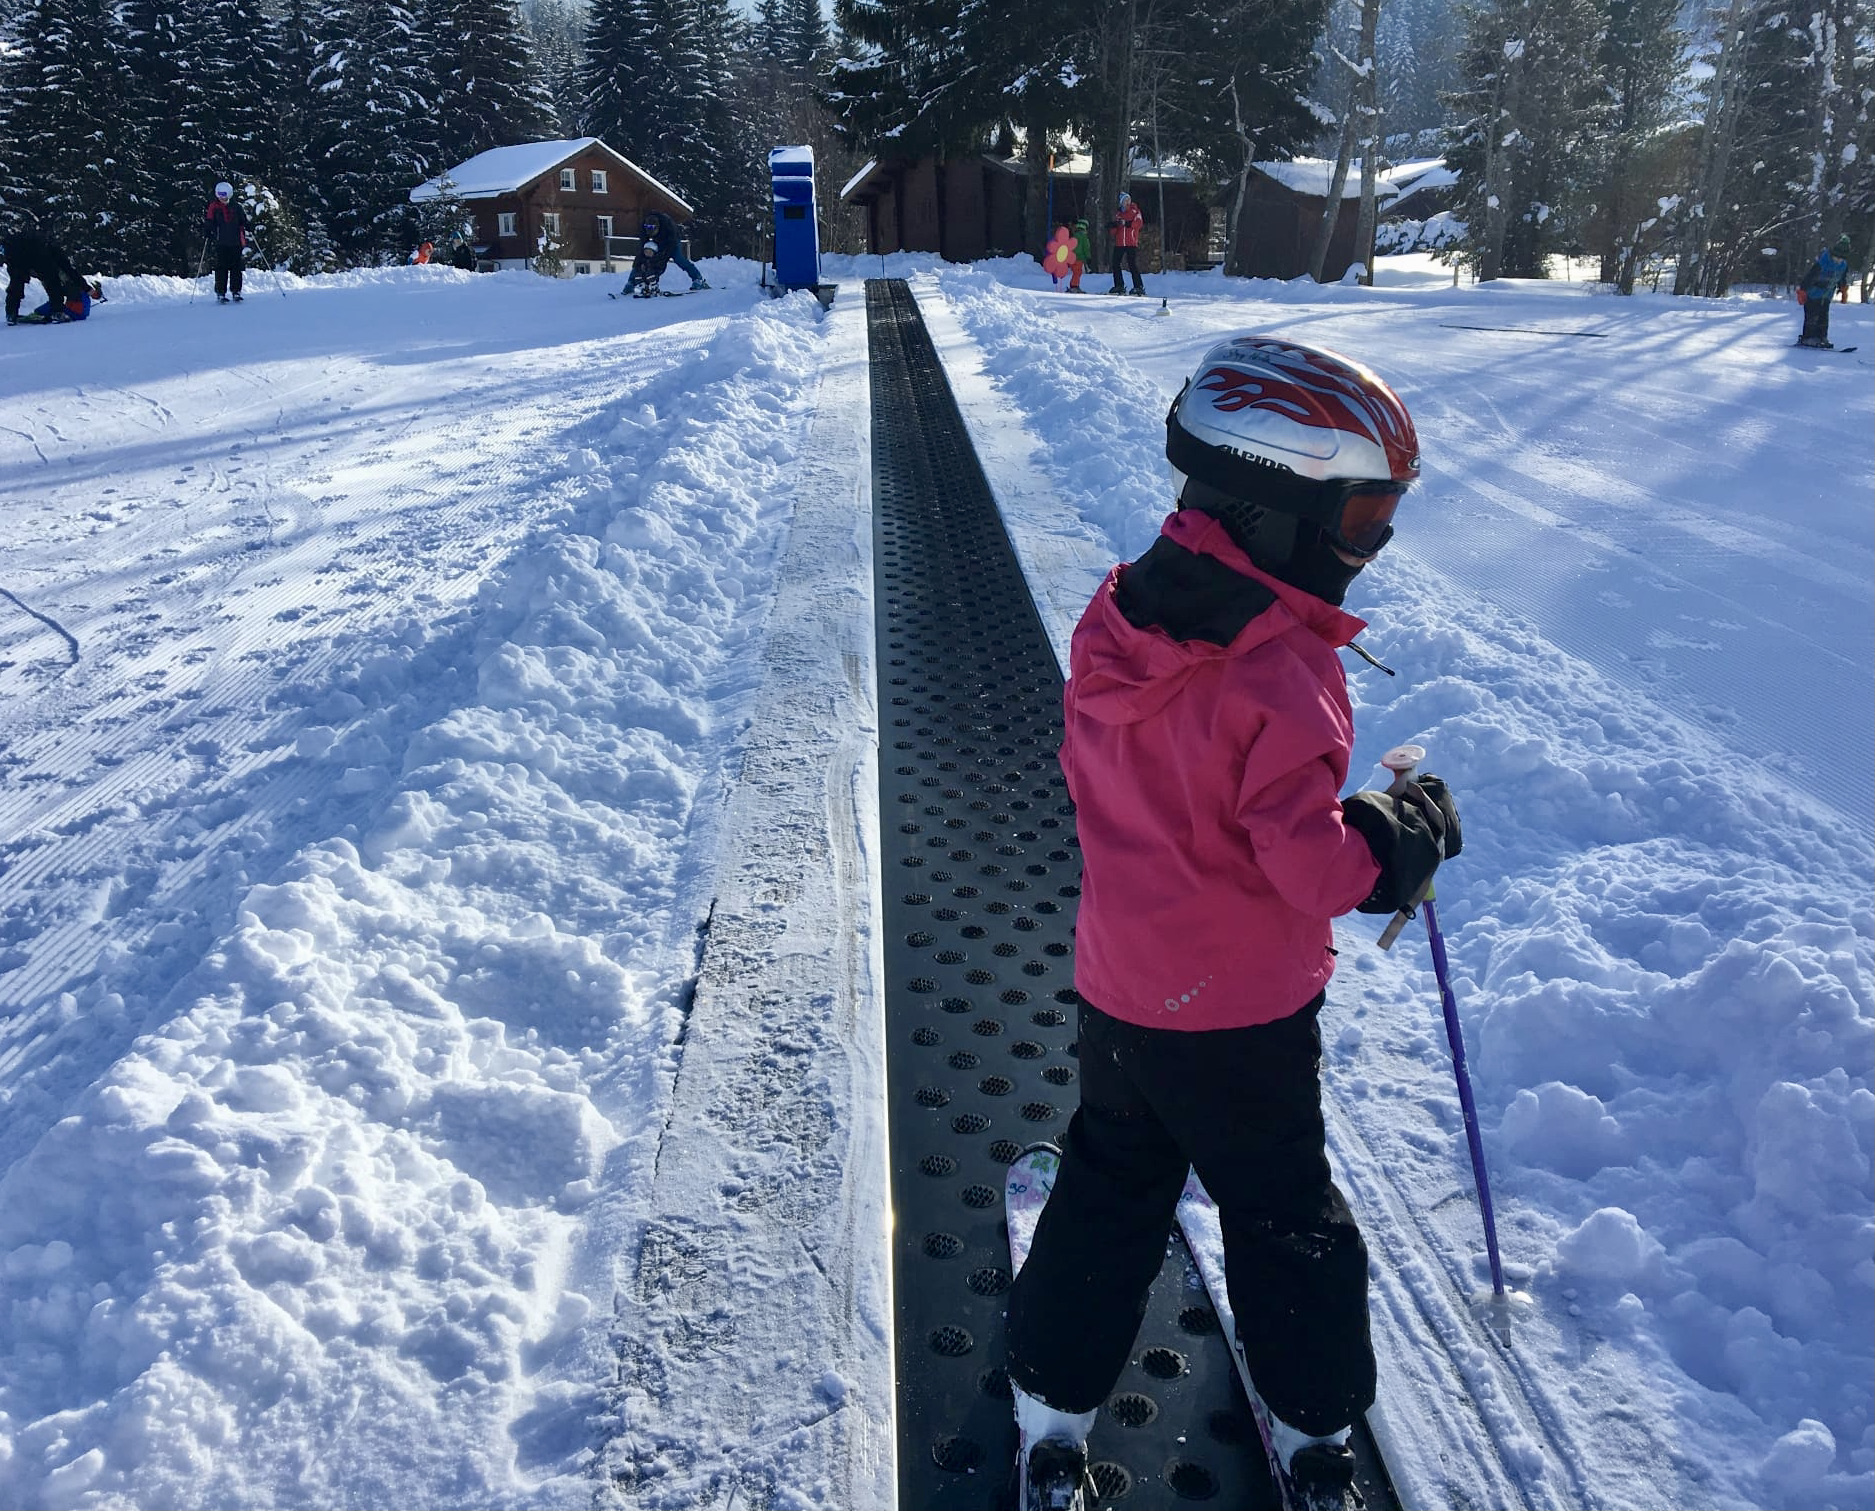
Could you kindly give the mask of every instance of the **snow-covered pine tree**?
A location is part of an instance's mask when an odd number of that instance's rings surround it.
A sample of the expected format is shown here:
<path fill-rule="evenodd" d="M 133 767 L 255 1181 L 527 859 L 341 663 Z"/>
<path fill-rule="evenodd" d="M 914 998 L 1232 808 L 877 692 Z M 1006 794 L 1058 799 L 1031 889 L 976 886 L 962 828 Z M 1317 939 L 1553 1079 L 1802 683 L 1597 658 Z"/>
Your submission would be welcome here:
<path fill-rule="evenodd" d="M 117 5 L 108 0 L 32 0 L 14 18 L 0 53 L 0 148 L 4 149 L 5 206 L 14 216 L 29 219 L 60 241 L 82 271 L 112 273 L 139 270 L 122 240 L 126 200 L 125 167 L 139 145 L 129 107 L 135 78 L 130 62 L 131 45 Z"/>
<path fill-rule="evenodd" d="M 326 229 L 343 265 L 402 261 L 411 232 L 408 190 L 428 177 L 430 163 L 421 150 L 422 123 L 428 111 L 412 16 L 399 0 L 352 0 L 331 14 L 331 30 L 322 29 L 312 82 L 314 103 L 310 153 L 318 176 Z"/>
<path fill-rule="evenodd" d="M 280 163 L 278 131 L 284 86 L 281 25 L 265 0 L 208 0 L 209 16 L 207 46 L 212 69 L 203 82 L 207 106 L 205 143 L 221 166 L 220 175 L 239 185 L 246 179 L 274 179 Z"/>
<path fill-rule="evenodd" d="M 431 78 L 431 113 L 437 165 L 453 165 L 490 148 L 553 137 L 556 112 L 516 0 L 427 0 L 419 19 Z"/>
<path fill-rule="evenodd" d="M 1383 111 L 1391 156 L 1400 159 L 1436 153 L 1440 130 L 1447 116 L 1441 97 L 1459 85 L 1456 62 L 1463 38 L 1463 8 L 1440 0 L 1387 0 L 1381 14 L 1378 44 L 1382 68 Z"/>
<path fill-rule="evenodd" d="M 790 68 L 802 74 L 812 74 L 821 64 L 829 49 L 829 33 L 819 0 L 785 0 L 785 16 L 781 38 L 781 60 Z"/>
<path fill-rule="evenodd" d="M 585 130 L 655 174 L 653 161 L 659 151 L 656 116 L 663 79 L 662 47 L 668 10 L 665 0 L 593 0 L 586 36 L 583 78 L 585 93 Z"/>
<path fill-rule="evenodd" d="M 1546 276 L 1548 255 L 1575 240 L 1594 198 L 1594 139 L 1607 115 L 1607 94 L 1595 70 L 1604 20 L 1595 0 L 1488 0 L 1470 12 L 1468 35 L 1459 66 L 1464 87 L 1451 98 L 1460 118 L 1447 135 L 1447 162 L 1459 171 L 1458 210 L 1469 230 L 1452 254 L 1477 267 L 1479 279 Z"/>
<path fill-rule="evenodd" d="M 129 105 L 137 125 L 138 147 L 128 159 L 124 233 L 126 252 L 145 270 L 177 275 L 195 272 L 200 260 L 203 211 L 215 184 L 227 170 L 213 136 L 210 83 L 219 76 L 209 0 L 127 0 L 121 12 L 131 40 L 135 86 Z"/>
<path fill-rule="evenodd" d="M 1226 271 L 1242 272 L 1246 246 L 1242 210 L 1253 159 L 1288 157 L 1315 137 L 1321 126 L 1307 96 L 1314 65 L 1313 46 L 1326 18 L 1326 0 L 1207 0 L 1188 19 L 1180 52 L 1187 61 L 1167 137 L 1168 150 L 1203 170 L 1224 188 L 1230 224 Z"/>
<path fill-rule="evenodd" d="M 547 93 L 553 107 L 556 135 L 570 139 L 583 133 L 586 104 L 582 75 L 585 63 L 586 8 L 575 0 L 535 0 L 524 14 Z"/>
<path fill-rule="evenodd" d="M 964 0 L 835 0 L 834 13 L 840 41 L 824 87 L 825 99 L 837 117 L 842 133 L 864 150 L 889 143 L 894 155 L 914 157 L 933 152 L 941 157 L 986 146 L 995 121 L 965 86 L 979 71 L 959 28 Z"/>
<path fill-rule="evenodd" d="M 1607 126 L 1597 143 L 1598 180 L 1595 211 L 1589 224 L 1590 245 L 1601 257 L 1600 277 L 1623 294 L 1631 293 L 1641 259 L 1666 240 L 1662 199 L 1669 199 L 1687 170 L 1684 133 L 1666 131 L 1674 107 L 1685 39 L 1677 24 L 1679 0 L 1606 0 L 1608 11 L 1597 67 L 1607 92 Z"/>

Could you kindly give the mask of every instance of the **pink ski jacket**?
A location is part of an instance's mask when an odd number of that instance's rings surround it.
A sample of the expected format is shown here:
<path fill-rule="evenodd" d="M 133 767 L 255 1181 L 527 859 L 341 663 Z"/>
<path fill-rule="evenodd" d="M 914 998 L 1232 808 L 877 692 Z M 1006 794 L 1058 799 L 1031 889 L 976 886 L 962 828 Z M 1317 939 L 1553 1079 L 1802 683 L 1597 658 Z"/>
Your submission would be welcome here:
<path fill-rule="evenodd" d="M 1189 509 L 1167 518 L 1156 546 L 1140 562 L 1114 568 L 1073 635 L 1061 761 L 1076 808 L 1084 871 L 1076 937 L 1076 987 L 1083 997 L 1111 1017 L 1180 1032 L 1249 1026 L 1293 1015 L 1321 991 L 1334 971 L 1331 919 L 1355 908 L 1373 889 L 1381 871 L 1362 836 L 1344 825 L 1338 794 L 1347 776 L 1354 731 L 1344 672 L 1336 651 L 1366 627 L 1363 621 L 1257 570 L 1212 517 Z M 1180 641 L 1157 619 L 1199 633 Z"/>

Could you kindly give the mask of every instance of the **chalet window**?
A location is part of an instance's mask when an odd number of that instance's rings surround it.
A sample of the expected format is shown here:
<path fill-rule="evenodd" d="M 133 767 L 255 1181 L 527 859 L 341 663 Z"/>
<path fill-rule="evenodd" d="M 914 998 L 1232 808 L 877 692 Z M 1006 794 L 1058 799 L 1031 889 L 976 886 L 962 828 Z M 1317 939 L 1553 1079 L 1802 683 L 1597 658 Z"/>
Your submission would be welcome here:
<path fill-rule="evenodd" d="M 602 241 L 612 238 L 614 234 L 614 217 L 610 215 L 601 215 L 596 217 L 598 234 Z"/>
<path fill-rule="evenodd" d="M 542 216 L 542 227 L 545 232 L 556 237 L 560 234 L 560 224 L 561 218 L 559 214 L 554 212 L 544 212 Z"/>
<path fill-rule="evenodd" d="M 565 191 L 570 191 L 576 189 L 576 170 L 569 168 L 560 169 L 559 179 L 560 188 Z"/>
<path fill-rule="evenodd" d="M 498 217 L 498 236 L 505 237 L 511 237 L 518 234 L 516 212 L 499 212 Z"/>
<path fill-rule="evenodd" d="M 607 170 L 591 170 L 591 188 L 593 193 L 602 195 L 608 193 L 608 175 Z"/>

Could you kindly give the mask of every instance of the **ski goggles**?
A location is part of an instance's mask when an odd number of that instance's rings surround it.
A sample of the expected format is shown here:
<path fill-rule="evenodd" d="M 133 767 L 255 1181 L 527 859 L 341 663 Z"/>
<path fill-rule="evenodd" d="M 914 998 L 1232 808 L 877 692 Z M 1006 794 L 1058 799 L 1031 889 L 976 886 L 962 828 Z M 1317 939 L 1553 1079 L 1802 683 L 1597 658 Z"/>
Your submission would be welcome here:
<path fill-rule="evenodd" d="M 1343 483 L 1322 485 L 1330 506 L 1324 529 L 1331 543 L 1348 554 L 1368 559 L 1377 555 L 1393 537 L 1392 521 L 1402 498 L 1410 485 L 1404 482 L 1355 480 Z"/>

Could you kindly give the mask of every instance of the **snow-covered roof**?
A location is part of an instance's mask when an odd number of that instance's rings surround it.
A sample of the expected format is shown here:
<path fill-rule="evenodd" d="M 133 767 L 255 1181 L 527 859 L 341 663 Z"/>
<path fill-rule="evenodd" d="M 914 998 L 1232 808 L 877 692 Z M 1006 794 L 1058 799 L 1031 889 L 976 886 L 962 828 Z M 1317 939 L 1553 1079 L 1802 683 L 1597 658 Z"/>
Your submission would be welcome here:
<path fill-rule="evenodd" d="M 1195 177 L 1188 167 L 1172 162 L 1157 166 L 1144 157 L 1136 157 L 1132 165 L 1131 180 L 1135 185 L 1163 181 L 1167 183 L 1192 183 Z M 841 189 L 840 198 L 844 203 L 864 190 L 875 175 L 890 172 L 894 166 L 903 164 L 907 159 L 871 160 Z M 1057 176 L 1086 178 L 1091 175 L 1092 159 L 1088 153 L 1057 155 L 1054 172 Z M 983 160 L 1006 172 L 1024 175 L 1028 173 L 1028 163 L 1024 157 L 998 158 L 985 155 Z"/>
<path fill-rule="evenodd" d="M 1135 157 L 1131 166 L 1130 178 L 1134 181 L 1191 183 L 1194 177 L 1190 169 L 1178 163 L 1169 161 L 1162 165 L 1155 164 L 1145 157 Z M 1066 155 L 1057 155 L 1054 170 L 1056 176 L 1079 177 L 1092 176 L 1092 155 L 1087 153 L 1078 152 Z M 1026 160 L 1012 159 L 1007 165 L 1022 173 L 1027 171 Z"/>
<path fill-rule="evenodd" d="M 1330 159 L 1302 157 L 1286 161 L 1258 161 L 1253 165 L 1257 170 L 1295 193 L 1317 198 L 1326 198 L 1332 180 L 1334 164 Z M 1443 159 L 1433 158 L 1396 164 L 1379 172 L 1377 197 L 1383 201 L 1420 189 L 1446 186 L 1456 182 L 1457 175 L 1446 167 Z M 1350 164 L 1342 192 L 1342 199 L 1359 198 L 1361 182 L 1361 163 L 1356 159 Z"/>
<path fill-rule="evenodd" d="M 692 207 L 667 186 L 596 137 L 525 143 L 486 151 L 409 190 L 409 201 L 419 203 L 439 197 L 443 178 L 449 178 L 456 197 L 467 200 L 488 199 L 515 193 L 582 152 L 597 147 L 688 214 L 695 214 Z"/>
<path fill-rule="evenodd" d="M 878 165 L 876 159 L 868 160 L 842 188 L 839 197 L 842 201 L 870 175 Z"/>
<path fill-rule="evenodd" d="M 1447 166 L 1443 158 L 1431 158 L 1399 163 L 1379 174 L 1381 181 L 1391 184 L 1402 195 L 1422 190 L 1448 187 L 1457 183 L 1459 175 Z"/>

